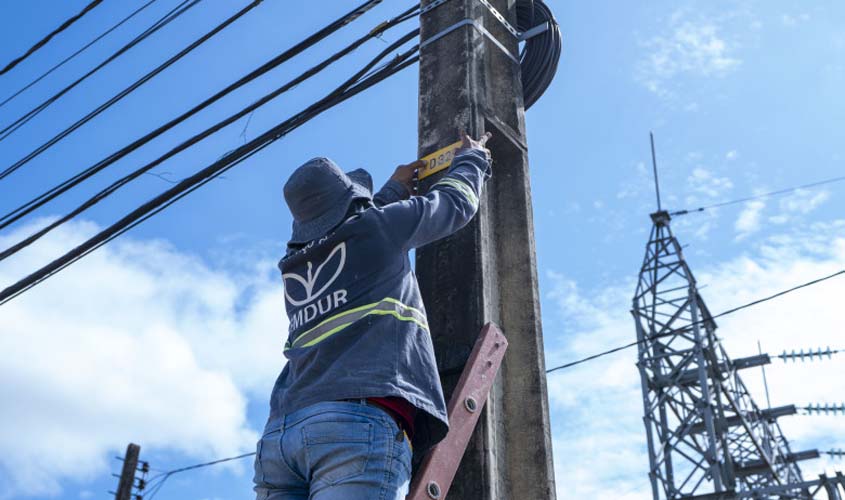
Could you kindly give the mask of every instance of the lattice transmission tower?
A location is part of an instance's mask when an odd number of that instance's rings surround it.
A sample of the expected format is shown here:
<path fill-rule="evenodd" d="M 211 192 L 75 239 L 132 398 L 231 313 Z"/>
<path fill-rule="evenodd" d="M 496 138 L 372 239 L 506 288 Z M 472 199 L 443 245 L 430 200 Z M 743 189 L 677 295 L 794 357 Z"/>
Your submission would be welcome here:
<path fill-rule="evenodd" d="M 651 216 L 653 225 L 633 302 L 633 312 L 639 344 L 638 365 L 641 378 L 649 460 L 649 474 L 654 500 L 751 498 L 760 499 L 840 499 L 839 487 L 845 493 L 842 476 L 805 481 L 797 464 L 801 460 L 819 457 L 817 449 L 793 453 L 777 421 L 779 417 L 797 413 L 794 405 L 775 408 L 762 408 L 757 405 L 739 375 L 740 370 L 769 363 L 769 356 L 763 355 L 733 360 L 729 357 L 716 336 L 717 325 L 699 292 L 694 276 L 684 258 L 681 245 L 671 232 L 669 212 L 659 210 Z"/>
<path fill-rule="evenodd" d="M 802 477 L 787 443 L 773 417 L 764 413 L 754 402 L 737 373 L 739 369 L 761 364 L 754 358 L 731 361 L 715 336 L 716 325 L 698 291 L 694 277 L 683 256 L 681 246 L 671 232 L 668 212 L 660 211 L 652 215 L 653 226 L 633 303 L 639 348 L 638 365 L 641 374 L 650 462 L 650 476 L 654 499 L 673 499 L 702 494 L 755 489 L 774 485 L 802 482 Z"/>
<path fill-rule="evenodd" d="M 742 369 L 768 364 L 772 360 L 767 354 L 732 360 L 715 335 L 717 325 L 699 292 L 696 281 L 670 228 L 670 214 L 662 209 L 653 134 L 651 148 L 658 211 L 650 215 L 653 223 L 633 302 L 632 313 L 635 320 L 638 343 L 638 364 L 641 380 L 649 461 L 649 476 L 654 500 L 696 499 L 704 500 L 752 498 L 757 499 L 817 499 L 841 500 L 845 491 L 845 477 L 840 472 L 830 478 L 824 475 L 805 481 L 796 462 L 821 456 L 817 450 L 793 452 L 778 423 L 777 418 L 798 413 L 794 405 L 764 409 L 757 405 L 738 373 Z"/>

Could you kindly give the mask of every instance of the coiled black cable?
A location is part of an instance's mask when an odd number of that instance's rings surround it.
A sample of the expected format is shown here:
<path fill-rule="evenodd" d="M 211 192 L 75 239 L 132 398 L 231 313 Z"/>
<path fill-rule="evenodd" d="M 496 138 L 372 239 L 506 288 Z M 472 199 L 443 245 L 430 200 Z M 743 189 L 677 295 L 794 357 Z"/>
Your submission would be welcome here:
<path fill-rule="evenodd" d="M 527 111 L 543 94 L 549 86 L 555 76 L 562 50 L 562 40 L 559 26 L 548 6 L 540 0 L 517 2 L 517 30 L 523 32 L 547 22 L 547 30 L 527 40 L 520 56 L 524 106 Z"/>

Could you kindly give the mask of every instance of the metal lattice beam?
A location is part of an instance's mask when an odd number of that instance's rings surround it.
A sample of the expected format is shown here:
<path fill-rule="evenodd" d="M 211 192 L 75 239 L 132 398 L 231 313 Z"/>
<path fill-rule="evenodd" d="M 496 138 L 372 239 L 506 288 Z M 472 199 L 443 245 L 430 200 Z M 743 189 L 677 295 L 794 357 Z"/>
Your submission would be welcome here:
<path fill-rule="evenodd" d="M 758 407 L 738 373 L 741 369 L 771 362 L 767 356 L 732 361 L 715 336 L 717 326 L 698 290 L 695 279 L 683 256 L 682 249 L 669 227 L 670 217 L 666 211 L 652 214 L 653 225 L 634 298 L 632 311 L 639 341 L 638 365 L 643 391 L 644 420 L 647 436 L 652 493 L 655 500 L 671 500 L 683 498 L 815 498 L 801 475 L 797 461 L 818 456 L 817 450 L 793 453 L 776 420 L 780 416 L 794 413 L 794 407 L 763 409 Z"/>

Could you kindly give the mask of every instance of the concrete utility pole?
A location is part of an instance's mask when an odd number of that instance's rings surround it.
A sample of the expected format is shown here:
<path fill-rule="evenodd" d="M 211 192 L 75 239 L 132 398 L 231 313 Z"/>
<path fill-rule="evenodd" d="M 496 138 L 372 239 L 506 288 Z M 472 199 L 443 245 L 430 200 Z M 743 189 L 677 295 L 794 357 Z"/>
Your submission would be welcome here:
<path fill-rule="evenodd" d="M 519 43 L 485 4 L 489 3 L 515 26 L 515 0 L 450 0 L 421 16 L 421 42 L 419 116 L 419 152 L 421 157 L 454 142 L 462 128 L 475 138 L 487 130 L 494 134 L 488 145 L 494 155 L 493 177 L 486 187 L 478 216 L 458 234 L 417 250 L 416 272 L 422 290 L 447 401 L 484 322 L 493 321 L 500 325 L 510 345 L 495 385 L 462 462 L 449 495 L 449 500 L 555 499 L 555 491 L 538 288 L 520 68 L 516 58 Z M 421 182 L 423 192 L 443 174 L 437 174 Z M 434 1 L 423 1 L 423 8 Z"/>
<path fill-rule="evenodd" d="M 135 479 L 135 475 L 138 464 L 140 446 L 132 443 L 130 443 L 127 448 L 126 454 L 123 462 L 123 466 L 117 490 L 115 494 L 115 500 L 130 500 Z"/>

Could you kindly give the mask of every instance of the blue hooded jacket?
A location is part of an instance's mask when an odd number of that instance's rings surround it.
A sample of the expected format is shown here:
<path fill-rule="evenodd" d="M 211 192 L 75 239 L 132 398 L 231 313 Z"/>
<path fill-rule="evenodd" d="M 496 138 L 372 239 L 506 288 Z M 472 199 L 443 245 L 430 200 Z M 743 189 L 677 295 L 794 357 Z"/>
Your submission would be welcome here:
<path fill-rule="evenodd" d="M 408 254 L 410 250 L 450 235 L 468 223 L 477 211 L 483 184 L 490 175 L 489 159 L 483 150 L 468 149 L 459 151 L 447 173 L 423 196 L 409 196 L 403 185 L 391 180 L 373 197 L 374 205 L 352 216 L 328 234 L 288 253 L 279 263 L 284 283 L 286 308 L 290 323 L 284 354 L 288 361 L 276 382 L 271 396 L 270 413 L 265 432 L 278 429 L 285 414 L 319 402 L 357 398 L 393 396 L 403 398 L 419 410 L 415 422 L 414 447 L 421 452 L 442 439 L 448 430 L 448 419 L 424 306 Z"/>

